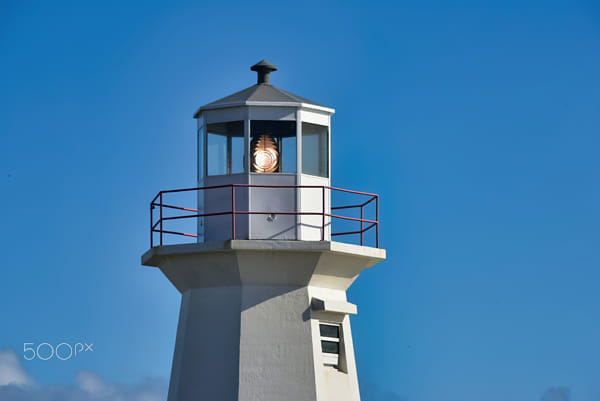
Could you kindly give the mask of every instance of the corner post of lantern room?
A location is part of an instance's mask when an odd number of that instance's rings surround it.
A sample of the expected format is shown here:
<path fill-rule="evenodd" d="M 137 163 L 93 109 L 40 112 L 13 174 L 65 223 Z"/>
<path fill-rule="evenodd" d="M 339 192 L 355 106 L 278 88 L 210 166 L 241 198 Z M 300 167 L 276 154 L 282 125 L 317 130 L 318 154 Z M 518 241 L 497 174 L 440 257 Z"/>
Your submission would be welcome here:
<path fill-rule="evenodd" d="M 296 169 L 296 179 L 297 185 L 302 186 L 302 112 L 300 108 L 295 110 L 296 128 L 296 146 L 297 150 Z M 302 193 L 300 189 L 296 193 L 296 200 L 297 210 L 302 210 Z M 296 233 L 296 238 L 301 238 L 301 216 L 297 216 Z"/>
<path fill-rule="evenodd" d="M 204 177 L 206 170 L 206 131 L 206 126 L 205 119 L 201 114 L 194 116 L 197 122 L 196 141 L 197 162 L 196 164 L 197 182 L 198 189 L 204 185 Z M 204 217 L 198 217 L 196 222 L 197 230 L 197 242 L 201 243 L 204 242 Z M 201 190 L 196 192 L 197 213 L 200 215 L 204 213 L 204 198 Z"/>
<path fill-rule="evenodd" d="M 336 111 L 330 108 L 316 107 L 312 105 L 301 104 L 297 109 L 298 185 L 302 187 L 298 191 L 299 198 L 298 205 L 298 210 L 305 214 L 299 215 L 299 233 L 298 238 L 304 240 L 331 241 L 331 235 L 331 167 L 331 115 Z M 326 141 L 317 140 L 318 144 L 316 154 L 314 148 L 309 149 L 305 140 L 308 136 L 305 130 L 310 126 L 318 126 L 326 129 Z M 322 171 L 315 173 L 303 162 L 308 153 L 317 158 L 318 164 L 326 163 L 326 168 Z"/>
<path fill-rule="evenodd" d="M 244 124 L 244 160 L 243 162 L 244 166 L 244 170 L 249 177 L 251 169 L 250 143 L 251 139 L 250 122 L 250 108 L 246 106 L 243 108 Z M 252 210 L 252 197 L 248 195 L 248 211 Z M 248 232 L 251 233 L 251 219 L 248 218 Z M 251 188 L 247 188 L 248 194 Z M 250 179 L 248 178 L 248 183 L 250 183 Z"/>

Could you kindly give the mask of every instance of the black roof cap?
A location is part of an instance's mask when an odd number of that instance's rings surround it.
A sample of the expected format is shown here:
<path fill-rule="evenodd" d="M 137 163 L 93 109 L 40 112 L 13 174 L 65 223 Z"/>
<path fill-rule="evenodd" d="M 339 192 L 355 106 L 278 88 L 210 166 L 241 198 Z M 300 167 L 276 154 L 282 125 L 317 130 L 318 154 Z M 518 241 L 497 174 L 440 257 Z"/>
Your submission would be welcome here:
<path fill-rule="evenodd" d="M 252 71 L 256 71 L 258 74 L 257 80 L 257 84 L 270 84 L 270 73 L 277 70 L 277 67 L 267 61 L 263 59 L 263 60 L 257 63 L 250 68 Z"/>

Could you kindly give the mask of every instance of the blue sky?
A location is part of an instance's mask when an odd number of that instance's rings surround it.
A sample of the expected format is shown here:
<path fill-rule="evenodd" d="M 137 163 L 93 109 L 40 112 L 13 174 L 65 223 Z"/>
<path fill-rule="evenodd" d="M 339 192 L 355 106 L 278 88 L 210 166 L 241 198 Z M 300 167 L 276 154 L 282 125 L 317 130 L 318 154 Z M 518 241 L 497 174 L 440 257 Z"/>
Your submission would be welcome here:
<path fill-rule="evenodd" d="M 5 0 L 0 3 L 0 185 L 2 276 L 0 283 L 0 348 L 19 359 L 13 364 L 39 386 L 81 386 L 81 372 L 91 372 L 117 388 L 168 381 L 180 295 L 159 272 L 141 267 L 139 257 L 148 248 L 148 203 L 158 190 L 195 185 L 195 123 L 191 116 L 199 106 L 253 84 L 256 76 L 248 67 L 264 58 L 280 67 L 271 80 L 277 86 L 335 108 L 332 133 L 332 184 L 381 194 L 382 246 L 388 250 L 388 260 L 365 273 L 349 291 L 349 300 L 359 305 L 359 315 L 351 320 L 363 400 L 440 401 L 520 401 L 542 399 L 600 401 L 599 241 L 600 237 L 600 5 L 595 1 L 495 2 L 309 2 L 292 4 L 253 2 L 28 2 Z M 95 352 L 67 361 L 23 361 L 24 342 L 71 343 L 93 341 Z"/>

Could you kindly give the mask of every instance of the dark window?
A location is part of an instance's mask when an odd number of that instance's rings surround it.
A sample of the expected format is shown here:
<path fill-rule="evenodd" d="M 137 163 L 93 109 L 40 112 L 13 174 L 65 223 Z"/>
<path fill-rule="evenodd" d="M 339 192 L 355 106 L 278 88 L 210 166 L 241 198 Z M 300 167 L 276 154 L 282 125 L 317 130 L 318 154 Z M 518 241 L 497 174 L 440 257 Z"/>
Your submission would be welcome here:
<path fill-rule="evenodd" d="M 327 341 L 323 340 L 321 341 L 322 347 L 322 352 L 327 353 L 335 354 L 339 354 L 339 342 Z"/>
<path fill-rule="evenodd" d="M 339 326 L 335 325 L 324 324 L 320 324 L 320 335 L 323 337 L 338 338 L 338 340 L 340 336 L 339 333 Z"/>

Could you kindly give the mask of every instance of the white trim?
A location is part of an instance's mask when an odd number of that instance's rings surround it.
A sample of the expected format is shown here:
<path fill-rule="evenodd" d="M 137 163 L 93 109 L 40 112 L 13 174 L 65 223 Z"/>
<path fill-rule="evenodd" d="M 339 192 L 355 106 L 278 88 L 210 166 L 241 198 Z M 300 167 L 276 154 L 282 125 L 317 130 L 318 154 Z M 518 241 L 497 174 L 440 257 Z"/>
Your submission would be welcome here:
<path fill-rule="evenodd" d="M 337 354 L 322 353 L 323 363 L 326 366 L 331 367 L 337 369 L 339 364 L 339 355 Z"/>
<path fill-rule="evenodd" d="M 331 120 L 331 114 L 328 118 L 328 126 L 327 124 L 328 130 L 328 153 L 327 157 L 328 165 L 328 177 L 327 177 L 330 183 L 331 183 L 331 167 L 332 163 L 331 156 L 331 139 L 332 135 Z"/>
<path fill-rule="evenodd" d="M 296 119 L 296 163 L 297 161 L 296 170 L 296 185 L 302 185 L 301 173 L 302 169 L 302 110 L 297 109 L 295 113 Z M 302 238 L 302 215 L 296 215 L 296 238 L 300 241 Z M 302 204 L 301 200 L 302 196 L 302 189 L 298 188 L 296 191 L 296 211 L 302 211 Z"/>
<path fill-rule="evenodd" d="M 315 110 L 333 114 L 335 113 L 335 109 L 323 106 L 321 106 L 300 102 L 272 102 L 264 101 L 266 102 L 254 101 L 247 101 L 245 102 L 236 102 L 232 103 L 209 106 L 209 105 L 201 107 L 195 115 L 204 111 L 209 110 L 221 109 L 239 107 L 249 106 L 266 107 L 291 107 L 304 109 L 309 110 Z"/>
<path fill-rule="evenodd" d="M 246 108 L 245 111 L 244 127 L 245 149 L 244 149 L 246 157 L 245 164 L 245 171 L 247 175 L 247 184 L 252 184 L 251 174 L 253 174 L 251 171 L 250 139 L 251 137 L 251 126 L 250 113 L 248 108 Z M 248 211 L 252 211 L 252 188 L 248 187 L 247 191 L 248 195 Z M 248 238 L 251 238 L 252 232 L 252 220 L 251 215 L 247 215 L 248 234 Z"/>

